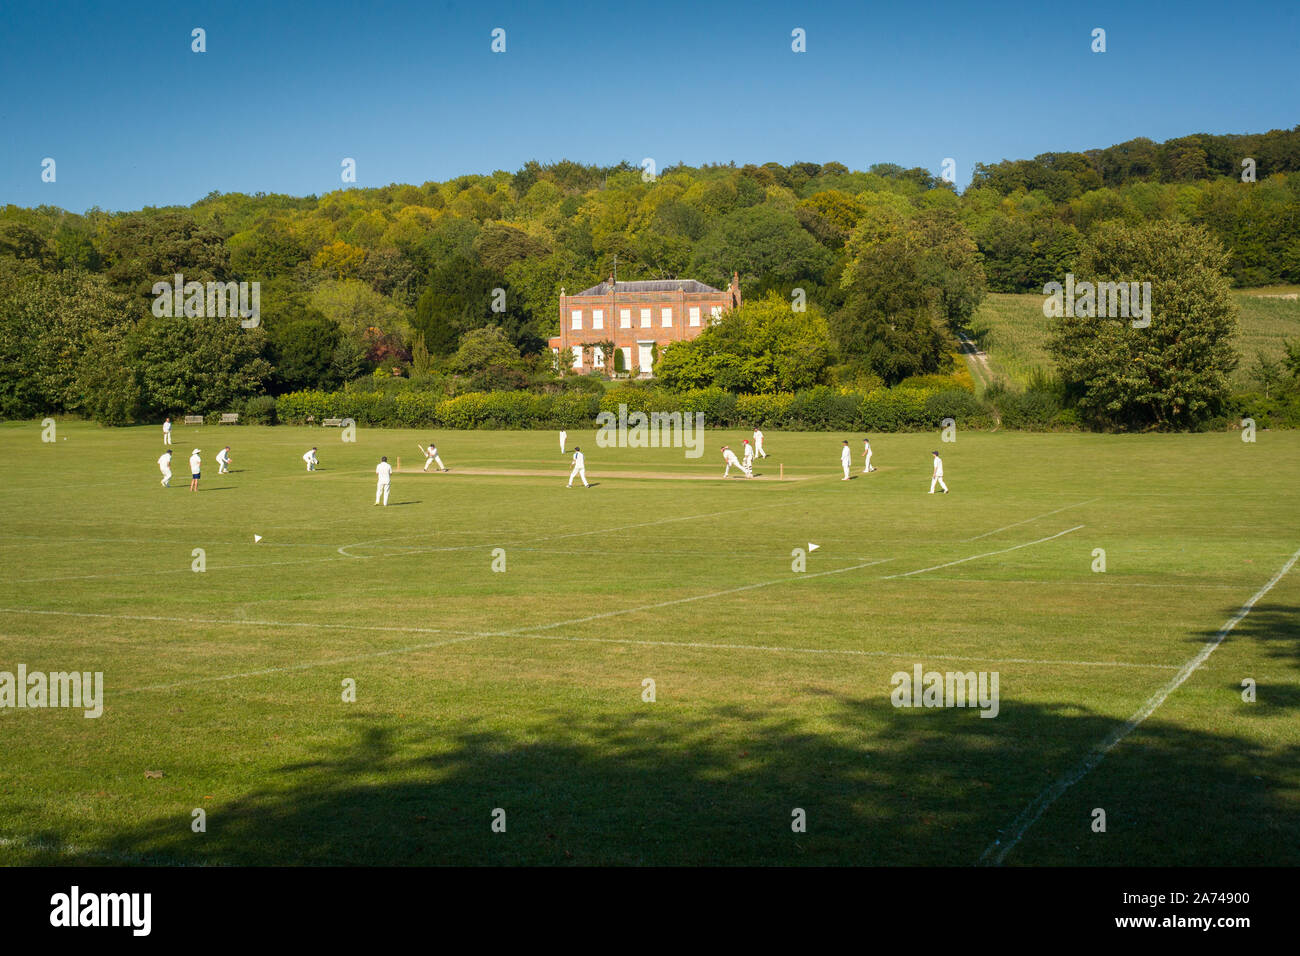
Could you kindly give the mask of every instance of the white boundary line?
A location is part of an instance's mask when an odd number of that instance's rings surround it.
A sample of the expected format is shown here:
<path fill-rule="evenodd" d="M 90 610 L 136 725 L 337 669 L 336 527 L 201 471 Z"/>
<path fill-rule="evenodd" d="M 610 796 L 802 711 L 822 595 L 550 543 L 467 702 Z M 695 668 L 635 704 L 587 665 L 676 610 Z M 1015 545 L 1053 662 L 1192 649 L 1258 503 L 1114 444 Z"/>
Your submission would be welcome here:
<path fill-rule="evenodd" d="M 1002 549 L 972 556 L 930 567 L 884 577 L 881 580 L 889 580 L 906 577 L 952 566 L 985 557 L 999 555 L 1055 539 L 1081 529 L 1085 525 L 1079 525 L 1074 527 L 1043 538 Z"/>
<path fill-rule="evenodd" d="M 874 560 L 846 567 L 808 574 L 804 573 L 708 593 L 612 611 L 580 618 L 568 619 L 544 625 L 533 625 L 494 633 L 499 636 L 517 635 L 569 625 L 586 623 L 618 616 L 703 600 L 780 584 L 788 584 L 829 575 L 839 574 L 896 560 L 891 558 Z"/>
<path fill-rule="evenodd" d="M 1300 558 L 1300 549 L 1297 549 L 1274 576 L 1244 603 L 1241 607 L 1199 651 L 1183 665 L 1175 676 L 1147 700 L 1129 719 L 1106 738 L 1072 770 L 1039 793 L 1011 824 L 1011 834 L 1005 843 L 997 839 L 985 849 L 979 860 L 980 864 L 1000 865 L 1008 854 L 1014 849 L 1029 829 L 1060 796 L 1102 762 L 1109 752 L 1157 710 L 1207 659 L 1238 623 L 1246 617 L 1253 608 L 1292 568 Z"/>
<path fill-rule="evenodd" d="M 1098 496 L 1090 499 L 1066 506 L 1007 525 L 964 540 L 963 543 L 969 543 L 1030 522 L 1074 508 L 1079 507 L 1097 501 Z"/>
<path fill-rule="evenodd" d="M 697 642 L 683 642 L 606 638 L 598 638 L 513 632 L 509 635 L 528 639 L 661 647 L 679 647 L 695 649 L 743 650 L 779 653 L 879 657 L 907 660 L 934 659 L 968 662 L 1062 666 L 1108 667 L 1176 670 L 1178 665 L 1137 663 L 1117 661 L 1084 661 L 1070 660 L 978 657 L 929 653 L 923 654 L 893 651 L 870 651 L 855 649 L 837 649 Z"/>

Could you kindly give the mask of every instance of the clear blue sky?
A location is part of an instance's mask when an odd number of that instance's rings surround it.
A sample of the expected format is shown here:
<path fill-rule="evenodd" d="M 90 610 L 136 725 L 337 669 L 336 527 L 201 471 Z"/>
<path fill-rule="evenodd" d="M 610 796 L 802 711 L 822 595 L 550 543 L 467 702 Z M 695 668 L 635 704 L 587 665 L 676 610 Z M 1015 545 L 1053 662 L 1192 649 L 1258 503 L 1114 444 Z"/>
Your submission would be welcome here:
<path fill-rule="evenodd" d="M 317 2 L 77 3 L 9 0 L 0 14 L 0 203 L 118 210 L 195 201 L 213 190 L 318 194 L 340 188 L 340 161 L 356 158 L 358 186 L 438 180 L 564 158 L 600 164 L 651 157 L 658 163 L 839 161 L 855 169 L 884 161 L 939 170 L 944 157 L 956 158 L 959 187 L 967 184 L 974 162 L 1104 146 L 1142 135 L 1158 140 L 1193 132 L 1256 132 L 1299 124 L 1300 3 L 1230 5 L 1221 2 L 959 3 L 936 0 L 888 3 L 713 2 L 477 4 L 471 1 L 321 0 Z M 1107 29 L 1107 53 L 1090 52 L 1092 28 Z M 207 29 L 207 53 L 190 52 L 193 27 Z M 491 53 L 491 30 L 506 29 L 506 53 Z M 40 181 L 45 156 L 57 161 L 57 183 Z M 791 52 L 791 30 L 806 30 L 807 53 Z"/>

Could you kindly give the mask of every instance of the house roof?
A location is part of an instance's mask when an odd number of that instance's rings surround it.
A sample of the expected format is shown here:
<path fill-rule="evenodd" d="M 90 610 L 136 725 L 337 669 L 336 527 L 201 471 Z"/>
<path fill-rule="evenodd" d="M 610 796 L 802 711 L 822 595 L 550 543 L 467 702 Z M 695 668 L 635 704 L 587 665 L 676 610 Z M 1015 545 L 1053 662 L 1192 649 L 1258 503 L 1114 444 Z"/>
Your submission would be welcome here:
<path fill-rule="evenodd" d="M 578 293 L 579 296 L 608 296 L 612 291 L 618 294 L 656 292 L 720 293 L 720 290 L 693 279 L 667 279 L 669 280 L 621 281 L 613 284 L 615 288 L 611 289 L 611 283 L 607 281 Z"/>

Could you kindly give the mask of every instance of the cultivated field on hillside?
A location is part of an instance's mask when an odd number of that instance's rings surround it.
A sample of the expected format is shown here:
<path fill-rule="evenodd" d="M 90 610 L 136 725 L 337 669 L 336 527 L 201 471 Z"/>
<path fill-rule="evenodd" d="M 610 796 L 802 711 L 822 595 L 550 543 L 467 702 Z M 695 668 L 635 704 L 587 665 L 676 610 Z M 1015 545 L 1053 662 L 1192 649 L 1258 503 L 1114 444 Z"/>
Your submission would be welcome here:
<path fill-rule="evenodd" d="M 970 322 L 971 336 L 987 354 L 994 373 L 1012 384 L 1024 387 L 1036 369 L 1051 373 L 1055 368 L 1048 350 L 1051 323 L 1042 313 L 1043 296 L 1034 294 L 995 294 L 989 294 Z M 1240 332 L 1236 344 L 1242 360 L 1230 380 L 1234 387 L 1240 389 L 1254 388 L 1256 355 L 1261 352 L 1270 359 L 1279 360 L 1284 353 L 1284 340 L 1300 341 L 1300 299 L 1284 298 L 1297 293 L 1295 285 L 1233 291 L 1233 298 L 1239 309 Z"/>

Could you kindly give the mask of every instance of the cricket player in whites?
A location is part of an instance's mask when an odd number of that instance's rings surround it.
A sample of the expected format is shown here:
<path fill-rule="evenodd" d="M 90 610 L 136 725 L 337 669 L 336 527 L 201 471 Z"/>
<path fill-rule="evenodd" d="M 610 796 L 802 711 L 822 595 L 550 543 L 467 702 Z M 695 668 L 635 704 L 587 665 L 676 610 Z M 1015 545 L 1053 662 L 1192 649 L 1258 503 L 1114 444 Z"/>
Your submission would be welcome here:
<path fill-rule="evenodd" d="M 201 466 L 201 462 L 200 449 L 195 448 L 190 457 L 189 462 L 192 478 L 190 487 L 190 491 L 197 492 L 200 478 Z"/>
<path fill-rule="evenodd" d="M 380 505 L 382 500 L 383 506 L 387 506 L 391 486 L 392 466 L 388 463 L 387 456 L 382 456 L 381 461 L 376 468 L 377 477 L 378 475 L 375 505 Z"/>
<path fill-rule="evenodd" d="M 760 428 L 755 427 L 753 434 L 755 448 L 758 457 L 764 458 L 768 457 L 763 445 L 764 435 Z"/>
<path fill-rule="evenodd" d="M 421 447 L 417 441 L 417 446 L 425 456 L 426 459 L 423 471 L 427 472 L 431 463 L 437 462 L 438 467 L 437 471 L 443 472 L 447 471 L 437 452 L 436 446 L 431 441 L 427 447 Z"/>
<path fill-rule="evenodd" d="M 230 446 L 226 446 L 217 453 L 216 460 L 219 466 L 219 474 L 224 474 L 229 473 L 230 457 Z"/>
<path fill-rule="evenodd" d="M 317 449 L 315 445 L 308 451 L 302 457 L 307 466 L 307 471 L 311 472 L 315 470 L 318 463 L 316 453 Z"/>
<path fill-rule="evenodd" d="M 748 440 L 743 440 L 744 447 L 743 449 L 742 466 L 747 469 L 752 471 L 754 459 L 754 449 Z"/>
<path fill-rule="evenodd" d="M 843 440 L 841 452 L 841 463 L 843 472 L 843 476 L 841 480 L 850 480 L 851 458 L 851 452 L 848 440 Z"/>
<path fill-rule="evenodd" d="M 576 446 L 572 457 L 573 463 L 573 467 L 569 479 L 567 487 L 572 487 L 574 476 L 581 477 L 582 482 L 584 487 L 590 487 L 585 475 L 585 458 L 581 451 L 580 447 Z"/>
<path fill-rule="evenodd" d="M 724 445 L 722 448 L 722 453 L 726 466 L 724 470 L 723 478 L 727 478 L 732 467 L 736 467 L 749 478 L 753 478 L 752 469 L 748 466 L 739 461 L 734 453 L 729 447 Z"/>
<path fill-rule="evenodd" d="M 562 456 L 565 452 L 565 448 L 567 440 L 567 430 L 560 430 L 559 435 L 559 440 Z"/>
<path fill-rule="evenodd" d="M 157 461 L 162 475 L 161 484 L 164 487 L 170 487 L 170 480 L 172 476 L 171 463 L 172 452 L 166 449 Z"/>
<path fill-rule="evenodd" d="M 171 445 L 172 443 L 171 437 L 172 425 L 170 417 L 166 417 L 162 427 L 163 435 L 163 440 L 165 445 Z"/>
<path fill-rule="evenodd" d="M 863 475 L 876 470 L 871 464 L 872 450 L 870 445 L 869 438 L 864 438 L 863 457 L 864 455 L 864 464 Z"/>
<path fill-rule="evenodd" d="M 934 493 L 936 483 L 942 488 L 943 493 L 947 494 L 949 490 L 943 480 L 943 463 L 937 451 L 933 451 L 933 467 L 932 476 L 929 493 Z"/>

